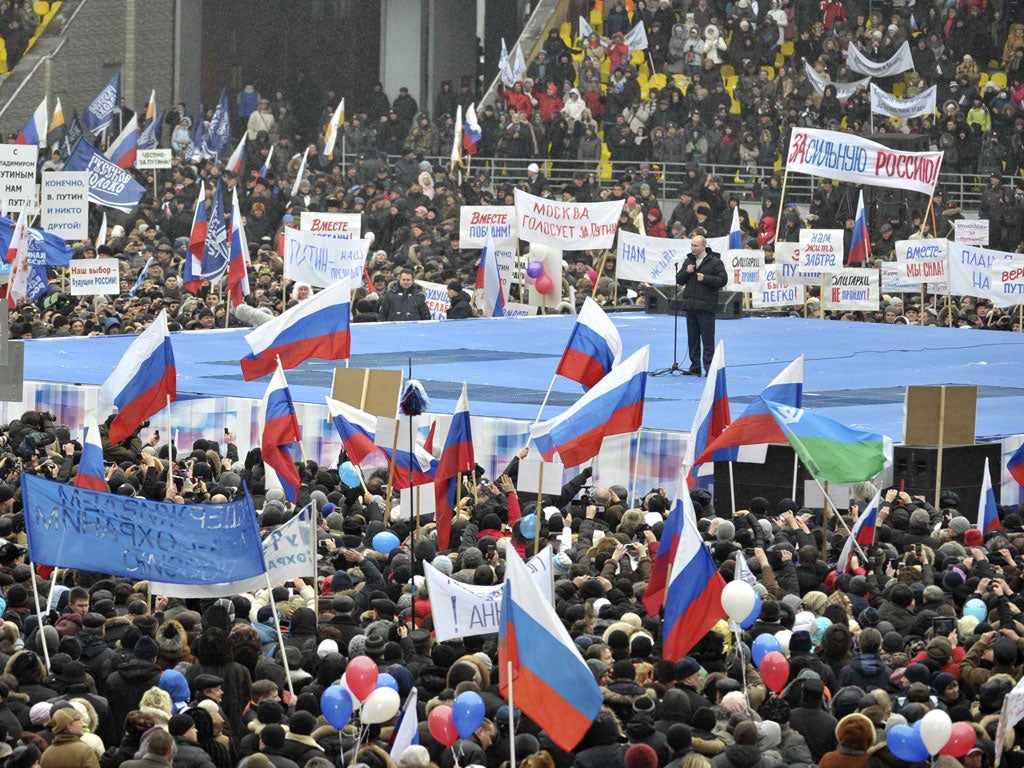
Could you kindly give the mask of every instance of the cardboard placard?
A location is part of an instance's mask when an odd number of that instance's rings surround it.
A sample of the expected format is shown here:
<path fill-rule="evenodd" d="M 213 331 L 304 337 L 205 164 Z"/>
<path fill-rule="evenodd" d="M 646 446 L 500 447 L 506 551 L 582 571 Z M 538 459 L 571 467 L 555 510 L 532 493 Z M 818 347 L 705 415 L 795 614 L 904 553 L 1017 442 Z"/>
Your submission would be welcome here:
<path fill-rule="evenodd" d="M 939 442 L 940 421 L 942 428 L 942 445 L 973 445 L 975 441 L 977 386 L 965 385 L 948 385 L 944 386 L 907 386 L 905 399 L 904 444 L 919 446 L 937 446 Z M 944 409 L 942 393 L 945 388 Z"/>
<path fill-rule="evenodd" d="M 542 494 L 559 495 L 563 484 L 564 465 L 560 462 L 544 462 L 528 459 L 520 460 L 516 485 L 518 493 L 524 494 L 524 503 L 532 497 L 536 496 L 538 492 Z M 540 474 L 543 466 L 543 475 Z"/>
<path fill-rule="evenodd" d="M 398 402 L 402 384 L 402 372 L 395 370 L 348 368 L 335 368 L 331 397 L 352 406 L 377 416 L 394 417 L 398 409 Z"/>

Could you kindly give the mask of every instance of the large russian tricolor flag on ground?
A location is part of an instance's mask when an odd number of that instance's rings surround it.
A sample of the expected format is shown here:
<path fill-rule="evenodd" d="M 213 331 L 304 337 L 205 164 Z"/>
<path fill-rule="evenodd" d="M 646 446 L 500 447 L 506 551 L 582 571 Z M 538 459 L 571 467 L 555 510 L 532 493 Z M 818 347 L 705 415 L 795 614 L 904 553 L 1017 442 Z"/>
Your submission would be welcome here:
<path fill-rule="evenodd" d="M 296 503 L 301 483 L 295 462 L 285 449 L 289 445 L 301 441 L 301 434 L 295 409 L 283 370 L 278 366 L 271 378 L 259 408 L 258 421 L 261 437 L 261 453 L 264 464 L 274 473 L 289 502 Z"/>
<path fill-rule="evenodd" d="M 103 413 L 117 406 L 118 412 L 110 426 L 108 436 L 111 443 L 117 443 L 128 437 L 147 419 L 176 398 L 176 372 L 168 325 L 166 310 L 162 310 L 154 322 L 130 346 L 110 376 L 100 388 L 97 411 Z"/>
<path fill-rule="evenodd" d="M 82 445 L 82 453 L 74 481 L 74 486 L 105 493 L 110 491 L 105 478 L 102 443 L 96 418 L 94 414 L 89 414 L 85 421 L 85 432 Z"/>
<path fill-rule="evenodd" d="M 568 752 L 578 745 L 601 709 L 603 696 L 595 679 L 554 610 L 532 579 L 528 568 L 513 548 L 509 547 L 506 556 L 505 582 L 499 624 L 499 661 L 501 693 L 508 698 L 511 685 L 514 704 L 547 733 L 553 742 Z"/>
<path fill-rule="evenodd" d="M 614 369 L 567 410 L 555 418 L 531 425 L 531 435 L 545 461 L 551 461 L 557 452 L 566 467 L 579 466 L 598 454 L 605 436 L 635 432 L 642 424 L 644 399 L 647 375 L 649 346 L 644 346 Z"/>
<path fill-rule="evenodd" d="M 591 298 L 587 297 L 576 321 L 556 371 L 557 374 L 580 383 L 587 389 L 591 388 L 606 375 L 621 361 L 622 343 L 618 331 L 604 310 Z"/>
<path fill-rule="evenodd" d="M 249 381 L 272 372 L 276 368 L 278 357 L 284 370 L 291 369 L 308 359 L 339 360 L 348 359 L 350 352 L 350 293 L 349 280 L 344 278 L 307 300 L 303 301 L 274 319 L 256 328 L 245 337 L 252 351 L 240 360 L 244 379 Z"/>
<path fill-rule="evenodd" d="M 721 595 L 726 583 L 716 569 L 711 554 L 704 545 L 697 527 L 696 517 L 688 494 L 682 494 L 680 500 L 683 505 L 683 523 L 677 551 L 673 559 L 665 601 L 663 658 L 676 661 L 686 655 L 716 623 L 726 615 L 721 603 Z"/>

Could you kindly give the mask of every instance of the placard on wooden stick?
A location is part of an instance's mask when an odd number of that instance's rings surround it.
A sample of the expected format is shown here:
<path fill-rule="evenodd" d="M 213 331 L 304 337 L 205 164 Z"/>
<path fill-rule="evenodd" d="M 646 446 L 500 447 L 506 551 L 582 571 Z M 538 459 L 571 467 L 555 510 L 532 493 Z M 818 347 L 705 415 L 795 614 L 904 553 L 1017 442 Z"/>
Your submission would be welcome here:
<path fill-rule="evenodd" d="M 560 462 L 545 462 L 527 459 L 520 460 L 516 485 L 518 493 L 525 495 L 524 503 L 539 493 L 543 495 L 560 495 L 563 483 L 564 465 Z"/>
<path fill-rule="evenodd" d="M 402 372 L 397 370 L 346 368 L 336 368 L 334 372 L 331 397 L 337 400 L 375 415 L 394 418 L 397 412 L 402 382 Z"/>
<path fill-rule="evenodd" d="M 975 441 L 977 386 L 963 385 L 944 386 L 907 386 L 905 404 L 904 443 L 908 445 L 924 446 L 951 445 L 973 445 Z"/>

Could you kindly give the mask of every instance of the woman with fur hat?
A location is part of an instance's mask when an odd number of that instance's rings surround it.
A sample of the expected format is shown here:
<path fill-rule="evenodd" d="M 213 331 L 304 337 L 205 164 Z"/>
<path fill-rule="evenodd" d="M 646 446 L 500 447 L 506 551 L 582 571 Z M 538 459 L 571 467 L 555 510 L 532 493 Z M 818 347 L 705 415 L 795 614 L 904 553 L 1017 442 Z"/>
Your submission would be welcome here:
<path fill-rule="evenodd" d="M 865 768 L 869 759 L 868 750 L 875 744 L 875 729 L 870 720 L 862 714 L 854 713 L 846 716 L 840 720 L 836 727 L 837 749 L 825 754 L 818 763 L 819 768 Z"/>

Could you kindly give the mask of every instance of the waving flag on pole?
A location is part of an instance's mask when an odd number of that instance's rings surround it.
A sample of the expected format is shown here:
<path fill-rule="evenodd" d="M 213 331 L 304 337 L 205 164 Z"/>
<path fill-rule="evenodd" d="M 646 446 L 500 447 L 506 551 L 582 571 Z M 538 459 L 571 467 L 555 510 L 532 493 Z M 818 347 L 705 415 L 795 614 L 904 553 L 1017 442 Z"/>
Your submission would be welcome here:
<path fill-rule="evenodd" d="M 136 281 L 129 293 L 130 296 L 134 297 L 143 284 L 147 277 L 148 271 L 153 262 L 153 257 L 150 257 L 138 274 Z"/>
<path fill-rule="evenodd" d="M 136 160 L 138 147 L 138 126 L 137 115 L 133 115 L 121 132 L 110 145 L 104 155 L 116 165 L 126 170 L 134 166 Z"/>
<path fill-rule="evenodd" d="M 766 400 L 799 408 L 802 401 L 803 371 L 803 356 L 801 355 L 775 378 L 746 409 L 717 439 L 711 442 L 695 460 L 696 465 L 717 459 L 713 454 L 723 449 L 744 446 L 753 446 L 776 442 L 786 442 L 786 437 L 762 401 Z"/>
<path fill-rule="evenodd" d="M 683 517 L 685 509 L 683 501 L 678 498 L 667 517 L 657 549 L 648 583 L 642 598 L 642 602 L 649 616 L 658 616 L 665 598 L 665 589 L 674 559 L 678 551 L 684 523 Z"/>
<path fill-rule="evenodd" d="M 219 159 L 230 145 L 230 116 L 226 91 L 226 87 L 222 87 L 222 91 L 210 123 L 207 133 L 207 144 L 216 159 Z"/>
<path fill-rule="evenodd" d="M 578 316 L 556 371 L 557 374 L 582 384 L 585 390 L 591 388 L 606 375 L 622 360 L 622 342 L 617 329 L 603 309 L 592 298 L 587 297 Z"/>
<path fill-rule="evenodd" d="M 514 51 L 513 80 L 522 80 L 527 68 L 523 52 L 519 42 L 517 42 Z"/>
<path fill-rule="evenodd" d="M 119 410 L 109 429 L 108 437 L 111 443 L 118 443 L 131 435 L 145 420 L 165 407 L 168 400 L 176 399 L 176 371 L 169 333 L 166 310 L 162 310 L 152 325 L 139 335 L 124 354 L 111 374 L 100 388 L 97 409 L 99 413 L 107 413 L 116 405 Z"/>
<path fill-rule="evenodd" d="M 289 502 L 296 503 L 301 482 L 295 462 L 285 449 L 290 445 L 301 441 L 301 434 L 294 405 L 283 370 L 279 365 L 271 378 L 259 408 L 258 421 L 260 431 L 262 459 L 267 469 L 275 474 Z"/>
<path fill-rule="evenodd" d="M 202 260 L 209 224 L 207 217 L 205 190 L 204 186 L 200 184 L 186 255 L 184 260 L 183 283 L 184 288 L 193 293 L 197 293 L 205 279 L 202 274 Z"/>
<path fill-rule="evenodd" d="M 82 134 L 82 127 L 76 111 L 73 111 L 72 117 L 65 128 L 63 136 L 59 141 L 58 148 L 63 158 L 67 159 L 71 154 L 73 148 Z"/>
<path fill-rule="evenodd" d="M 248 248 L 238 199 L 237 184 L 233 189 L 230 241 L 230 249 L 228 271 L 228 295 L 233 307 L 237 308 L 250 292 L 248 277 Z"/>
<path fill-rule="evenodd" d="M 82 452 L 73 484 L 77 487 L 106 493 L 110 490 L 105 478 L 103 452 L 99 429 L 95 414 L 90 413 L 86 418 Z"/>
<path fill-rule="evenodd" d="M 501 39 L 501 51 L 499 57 L 498 68 L 504 88 L 513 88 L 516 78 L 512 69 L 506 43 L 503 37 Z"/>
<path fill-rule="evenodd" d="M 482 314 L 486 317 L 503 317 L 505 301 L 500 280 L 492 235 L 488 229 L 488 235 L 485 247 L 481 253 L 481 261 L 478 268 L 475 289 L 482 290 L 481 305 Z"/>
<path fill-rule="evenodd" d="M 326 129 L 325 138 L 324 154 L 333 160 L 333 154 L 339 132 L 345 120 L 345 101 L 342 97 L 338 105 L 335 110 Z"/>
<path fill-rule="evenodd" d="M 684 455 L 683 464 L 686 474 L 687 488 L 691 490 L 696 487 L 709 489 L 713 486 L 714 476 L 712 463 L 696 464 L 694 458 L 704 452 L 705 448 L 719 437 L 731 423 L 731 417 L 727 389 L 724 349 L 724 343 L 719 340 L 710 366 L 702 395 L 695 413 Z"/>
<path fill-rule="evenodd" d="M 462 107 L 458 104 L 455 119 L 453 137 L 453 143 L 450 156 L 451 170 L 454 171 L 455 166 L 463 167 L 464 165 L 461 151 L 463 140 L 463 128 Z"/>
<path fill-rule="evenodd" d="M 740 226 L 739 211 L 739 207 L 733 208 L 731 227 L 728 236 L 728 249 L 743 249 L 742 231 Z"/>
<path fill-rule="evenodd" d="M 8 303 L 11 308 L 15 307 L 19 301 L 29 297 L 29 279 L 31 271 L 31 267 L 28 262 L 28 242 L 27 223 L 29 218 L 27 210 L 23 209 L 19 214 L 13 235 L 7 251 L 6 260 L 11 265 L 7 290 Z"/>
<path fill-rule="evenodd" d="M 366 458 L 376 455 L 383 456 L 382 449 L 375 444 L 377 417 L 369 413 L 327 396 L 326 400 L 331 418 L 342 441 L 345 452 L 353 464 L 360 465 Z"/>
<path fill-rule="evenodd" d="M 604 437 L 635 432 L 642 425 L 644 398 L 647 378 L 649 346 L 644 346 L 616 367 L 568 409 L 557 417 L 531 425 L 530 433 L 545 461 L 552 461 L 556 451 L 566 467 L 579 466 L 599 453 Z"/>
<path fill-rule="evenodd" d="M 438 546 L 439 550 L 448 549 L 451 524 L 455 511 L 456 488 L 459 474 L 465 472 L 474 472 L 476 465 L 472 437 L 467 384 L 463 383 L 462 392 L 453 415 L 445 440 L 435 477 L 435 517 Z"/>
<path fill-rule="evenodd" d="M 499 623 L 499 673 L 501 694 L 507 697 L 512 685 L 514 703 L 563 750 L 571 751 L 579 744 L 601 709 L 603 696 L 597 682 L 552 606 L 532 579 L 528 568 L 512 547 L 507 552 L 505 579 Z"/>
<path fill-rule="evenodd" d="M 863 190 L 860 190 L 850 249 L 847 261 L 847 266 L 862 266 L 870 262 L 870 244 L 864 205 Z"/>
<path fill-rule="evenodd" d="M 102 216 L 102 220 L 95 242 L 95 246 L 98 247 L 106 244 L 108 228 L 107 225 L 107 215 L 105 211 Z"/>
<path fill-rule="evenodd" d="M 409 419 L 396 419 L 378 416 L 374 435 L 377 446 L 385 455 L 393 469 L 392 478 L 394 488 L 400 490 L 426 484 L 433 484 L 439 462 L 424 449 L 422 437 L 415 425 L 410 436 Z M 408 449 L 410 443 L 413 447 L 412 453 Z"/>
<path fill-rule="evenodd" d="M 348 359 L 350 352 L 350 293 L 349 280 L 345 277 L 304 302 L 300 303 L 246 335 L 245 339 L 252 351 L 240 359 L 244 380 L 249 381 L 276 370 L 278 356 L 284 369 L 291 369 L 308 359 L 339 360 Z"/>
<path fill-rule="evenodd" d="M 977 529 L 984 535 L 1002 526 L 1000 521 L 989 468 L 988 458 L 986 458 L 979 502 Z"/>
<path fill-rule="evenodd" d="M 1024 486 L 1024 443 L 1013 454 L 1007 463 L 1007 469 L 1011 475 L 1020 485 Z"/>
<path fill-rule="evenodd" d="M 144 122 L 147 123 L 153 120 L 156 115 L 156 108 L 155 89 L 152 89 L 144 116 Z"/>
<path fill-rule="evenodd" d="M 667 587 L 663 628 L 663 658 L 676 662 L 687 654 L 725 614 L 721 604 L 721 595 L 726 583 L 717 570 L 710 553 L 704 545 L 697 527 L 696 517 L 689 495 L 684 493 L 677 502 L 683 505 L 683 522 L 677 551 L 673 558 Z"/>
<path fill-rule="evenodd" d="M 392 745 L 389 754 L 396 763 L 400 763 L 401 756 L 409 746 L 419 744 L 417 713 L 418 692 L 413 686 L 401 711 L 392 738 Z"/>
<path fill-rule="evenodd" d="M 225 164 L 225 170 L 229 171 L 237 175 L 241 172 L 245 154 L 245 147 L 247 134 L 243 133 L 239 142 Z"/>
<path fill-rule="evenodd" d="M 301 162 L 291 189 L 291 196 L 298 196 L 300 183 L 304 179 L 306 172 L 309 147 L 307 146 L 302 155 Z"/>
<path fill-rule="evenodd" d="M 471 103 L 466 110 L 462 141 L 463 147 L 468 155 L 475 155 L 478 151 L 478 145 L 482 136 L 482 130 L 478 120 L 474 104 Z"/>
<path fill-rule="evenodd" d="M 223 276 L 227 268 L 229 257 L 229 241 L 223 205 L 222 178 L 219 176 L 214 194 L 212 210 L 209 217 L 208 226 L 201 259 L 201 276 L 215 283 Z"/>
<path fill-rule="evenodd" d="M 269 173 L 271 160 L 274 149 L 273 144 L 268 150 L 267 156 L 257 174 L 257 178 L 266 178 Z"/>
<path fill-rule="evenodd" d="M 46 143 L 56 151 L 59 149 L 59 144 L 65 132 L 66 128 L 65 121 L 59 96 L 56 101 L 55 107 L 48 125 L 46 135 Z"/>
<path fill-rule="evenodd" d="M 48 109 L 45 96 L 24 127 L 20 130 L 14 143 L 21 145 L 32 145 L 42 148 L 47 146 Z"/>
<path fill-rule="evenodd" d="M 836 565 L 836 571 L 841 575 L 847 571 L 855 542 L 862 547 L 873 545 L 877 527 L 879 506 L 881 502 L 881 491 L 878 491 L 862 513 L 858 517 L 843 547 Z"/>
<path fill-rule="evenodd" d="M 120 80 L 121 74 L 119 70 L 110 80 L 88 106 L 83 113 L 82 122 L 91 133 L 96 136 L 110 125 L 113 117 L 114 109 L 120 106 Z"/>
<path fill-rule="evenodd" d="M 150 149 L 157 148 L 162 134 L 163 117 L 165 113 L 161 111 L 154 120 L 149 120 L 139 135 L 138 142 L 139 148 L 146 149 Z"/>

